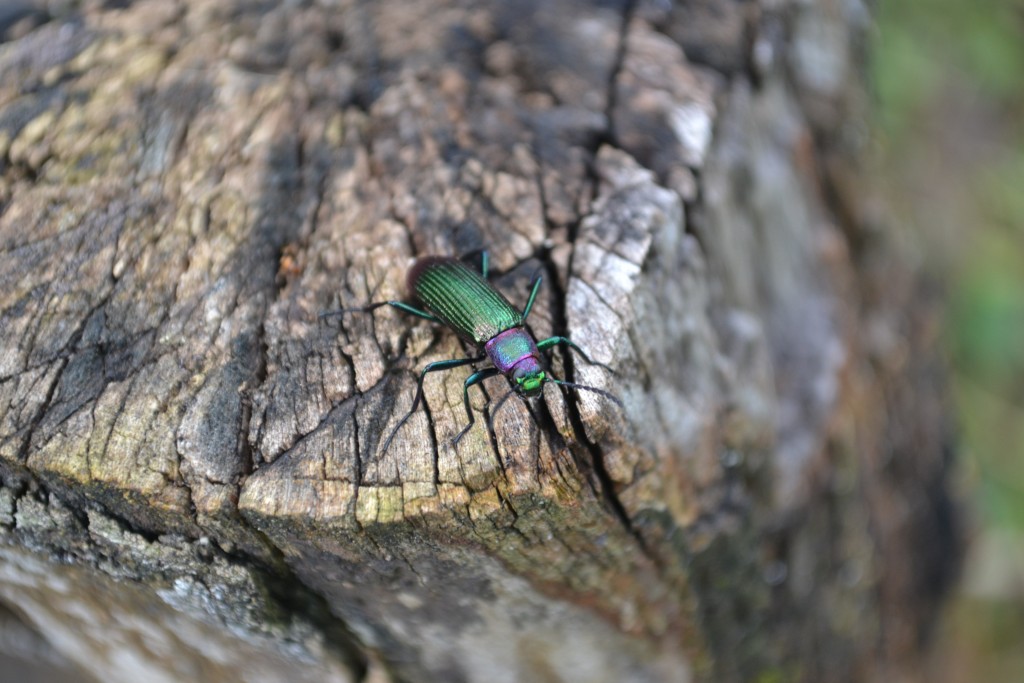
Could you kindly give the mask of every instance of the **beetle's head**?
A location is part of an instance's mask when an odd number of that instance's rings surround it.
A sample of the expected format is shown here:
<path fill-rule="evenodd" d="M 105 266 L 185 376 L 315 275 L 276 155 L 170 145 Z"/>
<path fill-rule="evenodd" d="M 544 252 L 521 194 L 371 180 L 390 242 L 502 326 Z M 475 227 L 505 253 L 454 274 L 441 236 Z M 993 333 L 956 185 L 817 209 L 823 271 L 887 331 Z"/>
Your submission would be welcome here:
<path fill-rule="evenodd" d="M 513 370 L 512 374 L 513 386 L 519 395 L 527 398 L 536 396 L 541 393 L 543 385 L 549 380 L 545 372 L 533 358 L 529 358 L 518 364 Z"/>

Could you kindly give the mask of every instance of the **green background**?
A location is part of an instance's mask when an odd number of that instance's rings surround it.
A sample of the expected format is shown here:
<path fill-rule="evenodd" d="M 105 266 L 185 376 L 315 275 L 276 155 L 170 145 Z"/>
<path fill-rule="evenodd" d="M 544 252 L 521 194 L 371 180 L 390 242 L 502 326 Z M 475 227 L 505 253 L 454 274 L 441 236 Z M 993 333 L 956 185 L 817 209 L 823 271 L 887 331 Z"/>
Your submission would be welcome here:
<path fill-rule="evenodd" d="M 957 471 L 959 494 L 967 502 L 969 544 L 962 582 L 939 630 L 939 641 L 926 681 L 1024 681 L 1024 143 L 1024 0 L 881 0 L 874 38 L 871 79 L 875 94 L 880 190 L 886 196 L 900 236 L 922 253 L 931 278 L 944 288 L 949 302 L 945 332 L 960 440 Z"/>

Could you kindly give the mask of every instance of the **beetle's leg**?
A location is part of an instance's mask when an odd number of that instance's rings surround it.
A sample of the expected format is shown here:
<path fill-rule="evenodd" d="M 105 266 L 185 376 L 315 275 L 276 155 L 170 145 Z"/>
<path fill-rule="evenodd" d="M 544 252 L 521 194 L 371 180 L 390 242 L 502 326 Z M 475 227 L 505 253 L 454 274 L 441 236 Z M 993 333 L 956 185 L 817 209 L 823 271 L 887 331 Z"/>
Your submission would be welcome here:
<path fill-rule="evenodd" d="M 584 350 L 568 338 L 560 336 L 554 336 L 537 342 L 537 349 L 543 350 L 559 344 L 564 344 L 579 354 L 586 363 L 606 369 L 614 374 L 614 370 L 605 364 L 592 360 Z"/>
<path fill-rule="evenodd" d="M 451 445 L 455 446 L 474 424 L 475 419 L 473 415 L 468 395 L 469 389 L 472 385 L 480 383 L 484 379 L 501 374 L 496 368 L 486 368 L 473 374 L 464 382 L 464 403 L 469 423 L 453 440 Z"/>
<path fill-rule="evenodd" d="M 390 301 L 381 303 L 391 306 L 399 310 L 416 316 L 433 322 L 441 322 L 438 318 L 431 313 L 416 308 L 401 301 Z"/>
<path fill-rule="evenodd" d="M 381 302 L 377 302 L 361 307 L 346 308 L 336 311 L 323 312 L 319 316 L 321 319 L 353 312 L 360 312 L 369 313 L 383 306 L 391 306 L 399 310 L 433 322 L 440 322 L 437 317 L 430 313 L 416 308 L 402 301 L 385 301 Z"/>
<path fill-rule="evenodd" d="M 530 295 L 522 315 L 524 323 L 531 310 L 540 287 L 542 283 L 543 278 L 539 268 L 535 276 Z"/>
<path fill-rule="evenodd" d="M 486 280 L 489 274 L 489 253 L 487 249 L 474 249 L 459 256 L 458 260 L 465 263 L 470 263 L 470 257 L 479 257 L 480 261 L 480 270 L 482 277 Z"/>
<path fill-rule="evenodd" d="M 510 388 L 498 401 L 494 406 L 493 410 L 488 415 L 488 428 L 493 432 L 493 421 L 507 401 L 515 392 L 515 390 Z"/>
<path fill-rule="evenodd" d="M 425 366 L 421 372 L 418 381 L 418 386 L 412 406 L 390 433 L 383 447 L 382 452 L 386 452 L 390 444 L 398 431 L 415 412 L 423 396 L 423 383 L 427 373 L 446 370 L 482 361 L 487 357 L 485 355 L 477 358 L 469 358 L 445 360 L 431 363 Z"/>

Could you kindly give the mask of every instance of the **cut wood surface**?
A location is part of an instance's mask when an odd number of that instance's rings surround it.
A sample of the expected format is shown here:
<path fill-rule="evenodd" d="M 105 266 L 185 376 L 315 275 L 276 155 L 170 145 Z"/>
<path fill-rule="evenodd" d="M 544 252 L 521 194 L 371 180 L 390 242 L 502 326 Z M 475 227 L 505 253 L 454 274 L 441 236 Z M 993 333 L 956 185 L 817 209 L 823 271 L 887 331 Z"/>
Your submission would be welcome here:
<path fill-rule="evenodd" d="M 913 675 L 956 561 L 955 516 L 946 492 L 949 444 L 934 298 L 873 206 L 861 163 L 866 142 L 862 43 L 869 18 L 842 2 L 469 1 L 409 0 L 261 3 L 236 0 L 19 4 L 0 18 L 0 598 L 81 668 L 106 681 L 868 681 Z M 423 404 L 384 451 L 383 442 L 409 409 L 424 365 L 474 352 L 449 330 L 389 308 L 321 318 L 320 313 L 405 297 L 405 274 L 419 255 L 469 256 L 487 249 L 495 286 L 522 308 L 536 273 L 545 280 L 529 321 L 538 338 L 565 334 L 611 371 L 556 349 L 550 360 L 556 376 L 613 393 L 623 402 L 548 384 L 541 399 L 495 405 L 509 385 L 499 376 L 470 391 L 477 420 L 462 441 L 464 368 L 426 376 Z"/>

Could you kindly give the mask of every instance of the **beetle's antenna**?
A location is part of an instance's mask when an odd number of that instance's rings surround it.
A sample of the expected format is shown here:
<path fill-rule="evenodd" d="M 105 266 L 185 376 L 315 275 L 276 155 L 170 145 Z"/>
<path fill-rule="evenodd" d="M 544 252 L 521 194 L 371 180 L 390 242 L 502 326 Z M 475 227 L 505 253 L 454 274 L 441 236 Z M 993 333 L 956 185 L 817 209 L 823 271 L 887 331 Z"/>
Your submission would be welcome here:
<path fill-rule="evenodd" d="M 415 396 L 411 409 L 406 413 L 392 430 L 384 443 L 381 453 L 386 453 L 390 445 L 400 429 L 409 419 L 415 412 L 423 396 L 422 383 L 421 383 Z"/>
<path fill-rule="evenodd" d="M 489 430 L 493 432 L 493 422 L 501 409 L 510 397 L 515 393 L 515 389 L 509 389 L 509 391 L 502 396 L 495 405 L 494 409 L 489 413 L 488 420 L 488 424 Z"/>
<path fill-rule="evenodd" d="M 499 399 L 495 406 L 495 410 L 491 411 L 487 414 L 487 431 L 493 434 L 495 433 L 495 418 L 498 417 L 498 411 L 500 411 L 505 403 L 514 392 L 515 394 L 515 389 L 509 389 L 507 393 Z M 462 435 L 460 432 L 459 436 L 461 439 Z"/>
<path fill-rule="evenodd" d="M 613 394 L 605 390 L 590 386 L 575 383 L 557 379 L 552 377 L 550 381 L 558 385 L 580 390 L 586 390 L 600 395 L 614 402 L 620 409 L 625 410 L 625 406 L 619 398 Z"/>

